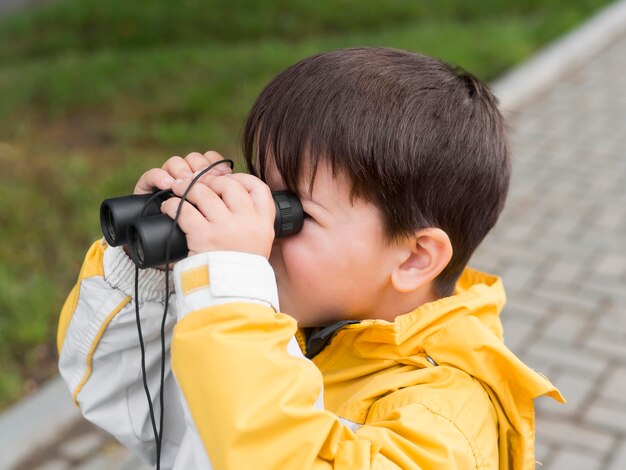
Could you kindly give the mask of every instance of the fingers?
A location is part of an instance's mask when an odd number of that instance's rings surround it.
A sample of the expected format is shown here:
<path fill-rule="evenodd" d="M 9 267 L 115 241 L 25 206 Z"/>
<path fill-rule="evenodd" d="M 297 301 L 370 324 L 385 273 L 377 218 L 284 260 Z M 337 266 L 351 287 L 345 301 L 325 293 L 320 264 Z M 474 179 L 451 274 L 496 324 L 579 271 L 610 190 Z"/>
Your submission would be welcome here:
<path fill-rule="evenodd" d="M 174 156 L 167 160 L 164 164 L 161 169 L 153 169 L 149 170 L 141 176 L 135 188 L 135 194 L 148 193 L 152 192 L 154 188 L 165 190 L 171 189 L 176 179 L 190 179 L 193 175 L 191 168 L 186 160 L 178 156 Z"/>
<path fill-rule="evenodd" d="M 157 188 L 163 190 L 170 190 L 175 181 L 175 180 L 167 171 L 160 169 L 152 169 L 149 170 L 141 176 L 134 190 L 134 194 L 142 194 L 151 193 L 154 188 Z"/>
<path fill-rule="evenodd" d="M 184 160 L 189 166 L 192 172 L 196 173 L 207 168 L 212 164 L 225 159 L 224 157 L 215 151 L 209 151 L 204 154 L 197 152 L 193 152 L 187 155 Z M 220 175 L 228 173 L 232 171 L 228 164 L 224 163 L 216 166 L 208 172 L 209 174 Z"/>
<path fill-rule="evenodd" d="M 171 189 L 175 180 L 188 180 L 200 171 L 205 169 L 212 164 L 225 159 L 222 155 L 214 151 L 209 151 L 203 154 L 197 152 L 193 152 L 187 155 L 184 159 L 179 156 L 172 157 L 165 162 L 161 169 L 152 169 L 143 174 L 140 178 L 135 188 L 134 194 L 143 194 L 152 192 L 154 188 L 165 190 Z M 232 173 L 230 166 L 225 163 L 216 166 L 208 172 L 208 174 L 202 178 L 203 182 L 210 180 L 214 176 Z"/>
<path fill-rule="evenodd" d="M 266 217 L 272 220 L 275 215 L 275 209 L 270 188 L 258 178 L 245 174 L 230 174 L 225 177 L 214 177 L 205 182 L 194 184 L 187 194 L 186 200 L 195 205 L 208 220 L 216 220 L 227 210 L 235 214 L 240 214 L 252 211 L 258 212 L 262 217 Z M 189 187 L 190 180 L 179 180 L 171 187 L 177 196 L 182 197 Z"/>
<path fill-rule="evenodd" d="M 190 187 L 192 180 L 177 180 L 171 188 L 177 197 L 171 198 L 162 204 L 161 211 L 174 219 L 180 204 L 179 226 L 185 232 L 190 253 L 197 253 L 209 251 L 237 251 L 253 253 L 268 258 L 274 237 L 274 205 L 269 188 L 259 179 L 245 175 L 214 176 L 205 183 L 196 183 Z M 186 193 L 187 200 L 181 205 L 181 196 Z"/>
<path fill-rule="evenodd" d="M 185 200 L 180 209 L 180 213 L 177 222 L 183 232 L 187 234 L 202 232 L 207 222 L 206 218 L 191 204 Z M 170 218 L 175 219 L 182 199 L 173 197 L 164 202 L 161 206 L 161 212 L 169 216 Z"/>
<path fill-rule="evenodd" d="M 193 152 L 187 155 L 184 159 L 178 156 L 172 157 L 162 166 L 167 171 L 176 179 L 187 179 L 192 174 L 205 169 L 212 164 L 224 159 L 224 157 L 215 151 L 209 151 L 204 154 L 197 152 Z M 226 164 L 220 164 L 213 168 L 209 173 L 215 175 L 220 175 L 230 173 L 232 169 Z"/>
<path fill-rule="evenodd" d="M 220 161 L 224 160 L 224 157 L 215 151 L 209 151 L 203 154 L 196 152 L 191 153 L 185 157 L 185 161 L 188 163 L 190 168 L 196 176 L 200 172 L 205 170 L 212 165 Z M 213 177 L 227 174 L 233 172 L 227 162 L 216 165 L 203 175 L 202 180 L 207 181 Z"/>
<path fill-rule="evenodd" d="M 275 216 L 275 204 L 274 204 L 270 187 L 261 180 L 253 175 L 242 173 L 238 173 L 227 176 L 231 179 L 238 181 L 249 194 L 252 202 L 257 211 L 264 217 L 270 217 L 272 221 Z"/>
<path fill-rule="evenodd" d="M 190 188 L 185 200 L 194 205 L 207 220 L 212 221 L 217 221 L 229 211 L 228 207 L 219 195 L 205 184 L 197 183 Z M 177 196 L 182 197 L 187 190 L 191 181 L 179 181 L 175 183 L 172 189 Z"/>
<path fill-rule="evenodd" d="M 194 185 L 190 191 L 188 198 L 191 202 L 198 205 L 202 204 L 202 198 L 206 196 L 212 198 L 214 197 L 207 192 L 202 187 L 208 188 L 224 202 L 226 208 L 234 213 L 244 213 L 247 211 L 254 210 L 266 217 L 274 217 L 275 207 L 273 202 L 270 188 L 261 180 L 251 175 L 243 174 L 228 174 L 227 177 L 215 177 L 203 182 L 199 185 Z M 176 193 L 186 190 L 188 185 L 178 186 L 178 183 L 175 188 Z M 196 190 L 196 186 L 200 188 Z"/>
<path fill-rule="evenodd" d="M 190 166 L 187 161 L 179 156 L 175 156 L 170 158 L 166 161 L 162 167 L 162 169 L 166 171 L 175 179 L 187 179 L 193 177 L 193 172 Z"/>
<path fill-rule="evenodd" d="M 202 184 L 209 189 L 222 200 L 226 207 L 233 213 L 243 213 L 247 211 L 254 210 L 255 207 L 248 191 L 240 182 L 228 175 L 228 177 L 216 177 Z"/>
<path fill-rule="evenodd" d="M 231 174 L 232 170 L 228 164 L 224 163 L 217 166 L 209 172 L 218 175 L 222 175 Z M 217 152 L 213 151 L 208 151 L 203 155 L 209 162 L 210 164 L 226 159 L 222 155 Z"/>

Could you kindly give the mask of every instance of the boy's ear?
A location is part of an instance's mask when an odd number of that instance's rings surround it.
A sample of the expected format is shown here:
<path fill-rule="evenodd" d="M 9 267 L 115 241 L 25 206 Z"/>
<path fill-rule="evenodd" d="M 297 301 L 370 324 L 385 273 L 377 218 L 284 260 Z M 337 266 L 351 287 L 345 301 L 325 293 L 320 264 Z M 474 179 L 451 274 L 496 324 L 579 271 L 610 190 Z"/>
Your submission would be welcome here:
<path fill-rule="evenodd" d="M 403 261 L 396 267 L 391 276 L 391 280 L 395 289 L 400 292 L 411 292 L 430 283 L 441 273 L 448 264 L 452 256 L 453 249 L 447 233 L 438 228 L 428 228 L 417 231 L 414 236 L 406 241 Z"/>

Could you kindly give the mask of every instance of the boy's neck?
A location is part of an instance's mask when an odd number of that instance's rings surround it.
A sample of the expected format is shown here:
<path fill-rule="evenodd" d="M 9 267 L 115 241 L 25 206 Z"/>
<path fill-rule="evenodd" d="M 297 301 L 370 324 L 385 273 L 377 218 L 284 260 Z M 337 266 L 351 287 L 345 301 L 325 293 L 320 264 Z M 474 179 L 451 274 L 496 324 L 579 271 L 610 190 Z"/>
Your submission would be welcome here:
<path fill-rule="evenodd" d="M 408 293 L 402 293 L 396 292 L 391 294 L 388 299 L 384 300 L 379 313 L 374 319 L 380 319 L 392 322 L 399 316 L 413 311 L 425 304 L 439 300 L 439 297 L 433 293 L 430 285 L 416 291 Z"/>

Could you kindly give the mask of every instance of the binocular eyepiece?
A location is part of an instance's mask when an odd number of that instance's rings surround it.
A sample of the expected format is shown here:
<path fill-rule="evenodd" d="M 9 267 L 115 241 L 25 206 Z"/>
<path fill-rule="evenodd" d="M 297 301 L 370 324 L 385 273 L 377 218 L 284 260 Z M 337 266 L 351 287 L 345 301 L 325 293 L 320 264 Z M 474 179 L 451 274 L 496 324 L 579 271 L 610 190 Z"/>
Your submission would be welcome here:
<path fill-rule="evenodd" d="M 110 246 L 126 245 L 133 262 L 140 268 L 154 267 L 185 258 L 189 251 L 184 233 L 172 218 L 160 212 L 161 203 L 174 195 L 171 191 L 160 191 L 152 194 L 130 195 L 107 199 L 102 202 L 100 210 L 100 221 L 103 234 Z M 272 193 L 276 209 L 274 228 L 276 238 L 298 233 L 303 226 L 304 214 L 300 200 L 294 193 L 278 191 Z M 169 257 L 165 256 L 169 241 Z"/>

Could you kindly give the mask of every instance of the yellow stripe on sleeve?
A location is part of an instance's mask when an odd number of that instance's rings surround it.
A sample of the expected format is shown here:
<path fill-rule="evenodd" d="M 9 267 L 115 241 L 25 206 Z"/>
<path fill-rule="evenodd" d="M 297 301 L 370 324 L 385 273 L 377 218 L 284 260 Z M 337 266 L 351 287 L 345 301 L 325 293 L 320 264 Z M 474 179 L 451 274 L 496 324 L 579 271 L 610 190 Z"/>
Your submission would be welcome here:
<path fill-rule="evenodd" d="M 196 290 L 209 287 L 210 283 L 209 269 L 207 265 L 202 265 L 185 271 L 181 273 L 181 286 L 184 296 Z"/>
<path fill-rule="evenodd" d="M 127 296 L 106 318 L 102 324 L 91 346 L 86 360 L 87 364 L 87 369 L 81 381 L 73 393 L 73 401 L 76 406 L 79 407 L 77 397 L 92 372 L 92 364 L 93 356 L 101 338 L 110 322 L 119 312 L 119 311 L 131 301 L 131 297 Z"/>
<path fill-rule="evenodd" d="M 57 333 L 57 349 L 60 356 L 67 331 L 74 312 L 77 306 L 80 290 L 80 285 L 83 279 L 95 276 L 104 276 L 103 263 L 103 255 L 107 245 L 100 240 L 93 243 L 88 251 L 83 263 L 77 282 L 71 291 L 62 308 Z"/>

